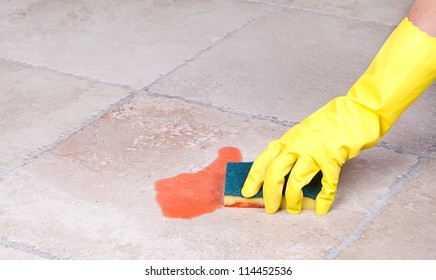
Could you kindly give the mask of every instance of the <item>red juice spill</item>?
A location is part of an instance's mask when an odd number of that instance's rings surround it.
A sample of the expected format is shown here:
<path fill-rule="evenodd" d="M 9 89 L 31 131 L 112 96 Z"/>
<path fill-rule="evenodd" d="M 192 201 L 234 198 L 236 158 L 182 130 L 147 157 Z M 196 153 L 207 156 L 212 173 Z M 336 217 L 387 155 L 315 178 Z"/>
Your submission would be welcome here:
<path fill-rule="evenodd" d="M 161 179 L 154 184 L 157 194 L 156 199 L 161 208 L 163 215 L 172 218 L 181 218 L 188 219 L 212 212 L 219 208 L 223 207 L 223 201 L 226 166 L 228 162 L 242 162 L 242 156 L 239 149 L 232 147 L 224 147 L 219 150 L 217 159 L 208 166 L 196 173 L 183 173 L 171 178 Z"/>

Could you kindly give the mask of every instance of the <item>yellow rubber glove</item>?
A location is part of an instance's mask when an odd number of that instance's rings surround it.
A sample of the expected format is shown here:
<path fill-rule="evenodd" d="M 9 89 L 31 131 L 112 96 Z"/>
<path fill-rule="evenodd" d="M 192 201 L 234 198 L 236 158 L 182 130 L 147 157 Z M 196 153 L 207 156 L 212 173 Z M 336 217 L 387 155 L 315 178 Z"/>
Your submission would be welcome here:
<path fill-rule="evenodd" d="M 328 213 L 335 196 L 341 168 L 347 160 L 357 156 L 362 150 L 375 146 L 400 116 L 436 78 L 436 38 L 431 37 L 412 24 L 406 17 L 391 34 L 367 70 L 348 92 L 346 96 L 335 98 L 299 124 L 294 126 L 278 140 L 271 142 L 255 161 L 242 189 L 242 196 L 252 197 L 263 187 L 265 208 L 267 213 L 275 213 L 280 207 L 285 174 L 291 173 L 285 190 L 286 207 L 289 213 L 300 213 L 303 197 L 302 188 L 321 170 L 323 174 L 322 189 L 316 199 L 316 213 L 322 215 Z"/>

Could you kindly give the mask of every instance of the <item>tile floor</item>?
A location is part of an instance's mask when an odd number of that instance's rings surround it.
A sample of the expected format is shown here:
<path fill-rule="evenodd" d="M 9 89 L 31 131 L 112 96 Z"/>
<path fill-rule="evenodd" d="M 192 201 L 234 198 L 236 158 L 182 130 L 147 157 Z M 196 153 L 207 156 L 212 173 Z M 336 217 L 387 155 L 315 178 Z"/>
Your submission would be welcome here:
<path fill-rule="evenodd" d="M 246 162 L 253 160 L 271 140 L 275 139 L 333 97 L 344 94 L 366 68 L 386 38 L 403 17 L 412 1 L 343 1 L 272 1 L 212 0 L 163 1 L 115 0 L 106 1 L 0 0 L 0 259 L 436 259 L 435 215 L 436 127 L 434 120 L 436 102 L 434 85 L 408 110 L 378 146 L 349 161 L 343 168 L 336 201 L 330 213 L 321 217 L 308 210 L 294 216 L 282 211 L 269 216 L 261 209 L 235 209 L 225 208 L 191 219 L 173 219 L 164 217 L 155 199 L 154 181 L 181 173 L 198 171 L 213 161 L 221 147 L 232 146 L 240 149 Z"/>

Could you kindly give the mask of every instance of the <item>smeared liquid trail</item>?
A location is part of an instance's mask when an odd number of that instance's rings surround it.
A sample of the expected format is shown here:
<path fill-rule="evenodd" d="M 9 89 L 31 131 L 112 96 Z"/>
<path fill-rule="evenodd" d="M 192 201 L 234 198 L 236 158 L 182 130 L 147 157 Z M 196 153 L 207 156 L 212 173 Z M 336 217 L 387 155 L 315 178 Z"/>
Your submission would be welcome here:
<path fill-rule="evenodd" d="M 219 150 L 217 159 L 208 166 L 196 173 L 184 173 L 172 178 L 163 179 L 155 182 L 155 189 L 157 193 L 156 199 L 161 208 L 163 215 L 172 218 L 181 218 L 188 219 L 212 212 L 219 208 L 223 207 L 223 199 L 225 175 L 226 171 L 226 166 L 228 162 L 242 162 L 242 156 L 239 149 L 232 147 L 224 147 Z"/>

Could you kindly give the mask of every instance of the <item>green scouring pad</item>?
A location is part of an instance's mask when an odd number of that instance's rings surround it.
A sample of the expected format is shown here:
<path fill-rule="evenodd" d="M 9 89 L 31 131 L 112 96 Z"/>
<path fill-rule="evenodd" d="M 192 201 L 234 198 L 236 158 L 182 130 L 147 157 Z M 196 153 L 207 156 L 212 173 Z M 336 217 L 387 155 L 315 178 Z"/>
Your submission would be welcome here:
<path fill-rule="evenodd" d="M 247 177 L 253 162 L 228 162 L 226 168 L 226 172 L 224 194 L 224 206 L 227 207 L 250 208 L 262 208 L 264 207 L 262 187 L 258 194 L 251 198 L 244 198 L 241 194 L 241 190 Z M 321 181 L 322 177 L 322 173 L 318 172 L 311 182 L 302 189 L 303 193 L 303 202 L 302 209 L 315 209 L 315 200 L 322 187 Z M 283 198 L 281 208 L 285 208 L 286 206 L 284 196 Z M 289 175 L 285 177 L 285 186 Z M 283 189 L 283 196 L 285 191 L 285 187 Z"/>

